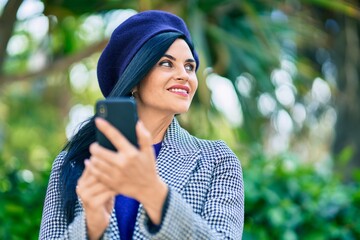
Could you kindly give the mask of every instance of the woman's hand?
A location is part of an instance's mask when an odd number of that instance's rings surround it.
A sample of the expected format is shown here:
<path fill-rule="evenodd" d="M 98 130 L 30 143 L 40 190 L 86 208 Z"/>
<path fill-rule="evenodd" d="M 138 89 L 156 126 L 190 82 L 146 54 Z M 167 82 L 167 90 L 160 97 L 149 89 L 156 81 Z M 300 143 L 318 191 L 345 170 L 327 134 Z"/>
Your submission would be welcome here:
<path fill-rule="evenodd" d="M 77 195 L 79 196 L 82 202 L 84 208 L 87 228 L 89 239 L 99 239 L 102 235 L 109 224 L 110 220 L 111 213 L 114 205 L 114 198 L 115 192 L 110 190 L 105 185 L 100 182 L 91 174 L 90 165 L 88 159 L 85 162 L 85 169 L 81 177 L 79 178 L 76 190 Z"/>
<path fill-rule="evenodd" d="M 122 194 L 133 198 L 142 203 L 147 213 L 154 224 L 159 224 L 161 220 L 162 208 L 168 191 L 167 186 L 157 174 L 155 156 L 150 134 L 141 122 L 137 123 L 136 129 L 139 145 L 139 149 L 134 146 L 116 129 L 103 119 L 97 118 L 95 122 L 100 131 L 110 140 L 117 150 L 117 152 L 106 149 L 95 143 L 90 146 L 90 151 L 91 155 L 90 162 L 92 175 L 107 187 L 118 194 Z"/>

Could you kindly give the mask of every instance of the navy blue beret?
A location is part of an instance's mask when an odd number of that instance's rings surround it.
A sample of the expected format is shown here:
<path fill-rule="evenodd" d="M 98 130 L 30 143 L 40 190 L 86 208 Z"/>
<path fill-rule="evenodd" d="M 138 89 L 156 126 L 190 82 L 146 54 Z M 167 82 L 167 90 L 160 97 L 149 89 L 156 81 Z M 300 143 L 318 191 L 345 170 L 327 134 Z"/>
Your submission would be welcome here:
<path fill-rule="evenodd" d="M 132 16 L 119 25 L 113 32 L 107 45 L 101 55 L 98 62 L 97 69 L 98 82 L 101 90 L 104 96 L 107 97 L 124 71 L 135 55 L 145 42 L 159 33 L 168 32 L 178 32 L 184 35 L 187 39 L 187 41 L 191 42 L 190 34 L 183 20 L 175 15 L 167 12 L 156 10 L 147 11 L 141 12 Z M 199 65 L 199 61 L 198 56 L 194 49 L 192 49 L 193 56 L 196 62 L 197 68 Z"/>

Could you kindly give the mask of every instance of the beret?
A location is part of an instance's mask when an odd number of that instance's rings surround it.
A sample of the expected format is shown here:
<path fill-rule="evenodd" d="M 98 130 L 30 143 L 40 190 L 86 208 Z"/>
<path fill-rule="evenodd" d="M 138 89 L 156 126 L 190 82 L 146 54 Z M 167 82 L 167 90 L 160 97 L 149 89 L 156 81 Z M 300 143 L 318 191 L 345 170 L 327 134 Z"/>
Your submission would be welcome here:
<path fill-rule="evenodd" d="M 109 95 L 116 83 L 140 48 L 143 46 L 146 41 L 158 34 L 165 32 L 177 32 L 185 36 L 186 40 L 191 43 L 191 39 L 190 34 L 184 21 L 174 14 L 168 12 L 157 10 L 150 10 L 135 14 L 120 24 L 113 32 L 107 45 L 100 56 L 97 66 L 97 73 L 99 86 L 103 95 L 106 97 Z M 198 55 L 191 46 L 192 53 L 198 68 L 199 62 Z"/>

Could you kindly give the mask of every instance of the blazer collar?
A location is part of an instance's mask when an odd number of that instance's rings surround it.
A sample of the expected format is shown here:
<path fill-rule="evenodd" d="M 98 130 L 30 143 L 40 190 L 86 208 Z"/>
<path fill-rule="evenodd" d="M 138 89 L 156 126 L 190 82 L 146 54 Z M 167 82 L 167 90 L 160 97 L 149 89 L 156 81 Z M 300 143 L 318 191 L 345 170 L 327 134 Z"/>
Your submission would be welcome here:
<path fill-rule="evenodd" d="M 157 159 L 157 165 L 159 174 L 168 185 L 175 188 L 176 190 L 180 192 L 189 179 L 193 170 L 194 170 L 197 165 L 198 160 L 200 156 L 200 150 L 195 138 L 192 136 L 184 129 L 180 126 L 176 118 L 174 118 L 167 131 L 164 138 L 161 150 Z"/>
<path fill-rule="evenodd" d="M 180 126 L 178 120 L 174 118 L 167 131 L 164 138 L 163 142 L 163 146 L 172 147 L 172 148 L 176 148 L 177 151 L 183 155 L 189 155 L 189 153 L 193 152 L 198 150 L 198 145 L 193 136 L 192 136 L 184 129 Z"/>

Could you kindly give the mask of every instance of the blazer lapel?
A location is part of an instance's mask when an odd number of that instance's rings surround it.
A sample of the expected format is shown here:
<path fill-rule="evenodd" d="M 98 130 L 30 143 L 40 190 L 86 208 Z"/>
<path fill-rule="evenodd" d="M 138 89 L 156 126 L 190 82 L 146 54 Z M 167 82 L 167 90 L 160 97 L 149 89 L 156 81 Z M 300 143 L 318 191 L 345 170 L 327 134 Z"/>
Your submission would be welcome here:
<path fill-rule="evenodd" d="M 112 212 L 108 229 L 107 228 L 107 233 L 110 239 L 120 239 L 120 235 L 116 217 L 115 208 L 113 208 Z"/>
<path fill-rule="evenodd" d="M 192 173 L 196 167 L 200 156 L 200 151 L 194 139 L 187 131 L 180 127 L 180 126 L 175 117 L 165 136 L 161 150 L 157 159 L 157 165 L 159 174 L 166 183 L 170 186 L 174 188 L 180 193 L 188 181 Z"/>

